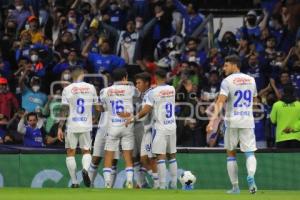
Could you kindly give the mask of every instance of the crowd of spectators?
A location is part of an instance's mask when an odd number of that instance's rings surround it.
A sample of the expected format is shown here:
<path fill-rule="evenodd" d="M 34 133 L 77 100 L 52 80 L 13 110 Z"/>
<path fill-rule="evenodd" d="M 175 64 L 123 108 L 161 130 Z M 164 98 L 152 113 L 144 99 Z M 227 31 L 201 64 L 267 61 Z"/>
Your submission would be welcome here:
<path fill-rule="evenodd" d="M 71 71 L 76 67 L 82 67 L 90 74 L 99 74 L 107 77 L 109 84 L 111 81 L 110 74 L 115 68 L 126 67 L 131 77 L 138 72 L 147 71 L 153 75 L 157 67 L 168 69 L 168 82 L 176 88 L 178 105 L 176 109 L 178 130 L 177 132 L 178 146 L 222 146 L 223 124 L 221 120 L 214 134 L 208 136 L 205 131 L 209 106 L 217 97 L 220 83 L 223 78 L 222 67 L 226 55 L 236 54 L 240 56 L 243 62 L 242 72 L 252 76 L 256 79 L 261 109 L 253 114 L 259 116 L 256 121 L 255 133 L 260 147 L 273 147 L 275 143 L 275 126 L 271 124 L 270 115 L 273 104 L 284 96 L 283 90 L 287 86 L 293 85 L 295 98 L 300 98 L 300 31 L 298 30 L 300 22 L 300 2 L 296 0 L 261 0 L 260 7 L 255 10 L 249 10 L 243 17 L 243 25 L 237 30 L 227 31 L 221 36 L 223 25 L 222 19 L 215 31 L 213 48 L 207 48 L 208 29 L 199 29 L 206 16 L 199 12 L 199 4 L 195 1 L 162 0 L 0 0 L 0 37 L 0 144 L 22 144 L 33 147 L 42 147 L 52 145 L 64 145 L 56 139 L 58 122 L 57 118 L 60 108 L 60 97 L 62 90 L 71 79 Z M 85 80 L 91 82 L 99 91 L 105 84 L 102 78 L 90 77 Z"/>

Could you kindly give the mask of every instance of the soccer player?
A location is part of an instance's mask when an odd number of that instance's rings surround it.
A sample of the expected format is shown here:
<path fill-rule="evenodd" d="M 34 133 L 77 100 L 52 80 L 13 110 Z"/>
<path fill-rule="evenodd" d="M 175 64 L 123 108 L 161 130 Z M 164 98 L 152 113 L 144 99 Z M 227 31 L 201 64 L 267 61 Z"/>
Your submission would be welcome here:
<path fill-rule="evenodd" d="M 153 117 L 152 142 L 152 153 L 156 155 L 157 159 L 157 164 L 160 189 L 166 189 L 166 172 L 167 174 L 166 165 L 166 159 L 168 153 L 169 163 L 169 168 L 171 175 L 171 183 L 170 188 L 174 189 L 177 188 L 177 172 L 176 149 L 176 130 L 175 107 L 175 88 L 166 84 L 166 73 L 163 69 L 158 69 L 155 74 L 156 76 L 157 86 L 147 93 L 147 96 L 143 106 L 142 110 L 133 117 L 132 117 L 125 123 L 128 124 L 133 123 L 146 115 L 152 111 Z"/>
<path fill-rule="evenodd" d="M 92 160 L 89 167 L 88 172 L 90 180 L 91 181 L 87 182 L 86 186 L 88 187 L 92 187 L 94 186 L 94 182 L 97 175 L 98 168 L 102 158 L 104 157 L 104 149 L 106 141 L 107 135 L 108 123 L 109 117 L 108 119 L 109 114 L 105 111 L 106 112 L 102 112 L 100 118 L 96 135 L 93 148 L 93 153 Z M 113 186 L 113 183 L 116 176 L 117 162 L 119 158 L 119 152 L 116 152 L 114 158 L 112 168 L 111 177 L 111 181 L 110 185 Z"/>
<path fill-rule="evenodd" d="M 76 176 L 76 167 L 77 169 L 75 158 L 76 149 L 78 142 L 83 154 L 82 161 L 83 171 L 82 169 L 82 174 L 84 181 L 88 181 L 88 172 L 87 172 L 91 159 L 90 151 L 91 145 L 91 139 L 90 132 L 92 129 L 92 106 L 98 103 L 98 99 L 95 87 L 94 86 L 83 81 L 84 75 L 84 71 L 81 69 L 75 69 L 72 74 L 73 83 L 64 88 L 62 95 L 62 100 L 61 117 L 65 117 L 68 116 L 67 120 L 66 129 L 66 133 L 64 137 L 63 128 L 65 123 L 65 119 L 60 120 L 57 136 L 61 142 L 65 136 L 65 145 L 67 153 L 66 164 L 71 178 L 72 184 L 71 188 L 75 188 L 80 187 Z M 99 107 L 95 106 L 96 111 L 100 111 Z"/>
<path fill-rule="evenodd" d="M 113 80 L 115 81 L 113 85 L 107 88 L 103 89 L 100 93 L 100 100 L 101 104 L 106 106 L 109 114 L 109 118 L 108 129 L 107 131 L 108 135 L 106 139 L 105 150 L 104 163 L 103 174 L 105 182 L 105 188 L 111 188 L 111 181 L 112 163 L 115 152 L 119 151 L 119 143 L 121 145 L 126 167 L 126 174 L 127 178 L 126 185 L 127 188 L 133 188 L 133 168 L 132 153 L 134 146 L 134 142 L 133 127 L 132 125 L 125 127 L 126 120 L 118 116 L 118 113 L 122 113 L 124 112 L 128 113 L 133 114 L 133 97 L 138 96 L 138 92 L 133 85 L 129 85 L 128 80 L 128 75 L 125 69 L 120 68 L 113 71 Z"/>
<path fill-rule="evenodd" d="M 238 182 L 238 168 L 236 160 L 236 149 L 239 142 L 241 151 L 245 153 L 246 159 L 246 165 L 248 173 L 247 181 L 249 186 L 250 193 L 254 194 L 257 190 L 254 178 L 256 170 L 256 159 L 253 152 L 257 150 L 254 131 L 253 104 L 257 95 L 256 84 L 254 78 L 240 72 L 241 62 L 239 57 L 235 55 L 232 55 L 225 58 L 223 69 L 227 77 L 222 81 L 221 86 L 220 93 L 214 107 L 214 111 L 206 130 L 209 134 L 213 129 L 213 126 L 218 117 L 218 116 L 224 105 L 226 103 L 225 125 L 226 127 L 224 139 L 225 147 L 227 151 L 227 168 L 229 177 L 233 187 L 226 193 L 240 193 Z"/>
<path fill-rule="evenodd" d="M 151 111 L 149 114 L 145 116 L 142 120 L 143 127 L 143 131 L 144 133 L 142 137 L 141 144 L 139 145 L 140 149 L 139 148 L 140 154 L 140 161 L 141 165 L 139 177 L 139 187 L 142 188 L 148 185 L 147 184 L 145 177 L 148 170 L 152 172 L 151 173 L 154 183 L 153 188 L 157 188 L 160 186 L 159 185 L 156 162 L 155 158 L 151 151 L 151 135 L 153 120 Z M 150 87 L 151 85 L 151 75 L 146 72 L 142 72 L 144 73 L 140 73 L 135 76 L 136 86 L 140 93 L 141 93 L 142 105 L 143 107 L 145 103 L 148 95 L 152 88 Z"/>

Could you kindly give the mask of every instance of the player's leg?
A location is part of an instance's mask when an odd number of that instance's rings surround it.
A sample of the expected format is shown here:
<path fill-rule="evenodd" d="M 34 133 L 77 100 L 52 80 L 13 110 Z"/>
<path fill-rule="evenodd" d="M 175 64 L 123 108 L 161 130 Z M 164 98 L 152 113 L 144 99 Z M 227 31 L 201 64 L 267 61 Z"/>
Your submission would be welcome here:
<path fill-rule="evenodd" d="M 225 148 L 227 151 L 227 171 L 232 185 L 232 189 L 226 192 L 232 194 L 236 194 L 240 193 L 239 185 L 238 180 L 238 167 L 236 159 L 236 152 L 235 150 L 238 144 L 238 136 L 237 129 L 231 128 L 226 128 L 224 138 L 224 142 Z"/>
<path fill-rule="evenodd" d="M 115 152 L 114 158 L 113 161 L 112 166 L 111 170 L 112 168 L 111 175 L 111 184 L 110 182 L 111 187 L 113 187 L 116 179 L 117 173 L 117 165 L 119 157 L 119 155 L 117 156 L 115 155 L 119 153 L 120 152 Z"/>
<path fill-rule="evenodd" d="M 167 173 L 166 164 L 166 149 L 167 145 L 166 136 L 157 132 L 157 130 L 153 130 L 152 137 L 152 153 L 156 154 L 157 156 L 157 163 L 158 175 L 159 179 L 160 189 L 166 189 L 166 177 Z"/>
<path fill-rule="evenodd" d="M 151 170 L 150 162 L 149 154 L 151 154 L 151 132 L 147 133 L 146 132 L 143 136 L 140 147 L 140 159 L 141 167 L 140 172 L 141 188 L 146 187 L 148 187 L 148 184 L 146 180 L 146 175 L 149 170 Z M 152 171 L 151 171 L 151 175 L 152 175 Z"/>
<path fill-rule="evenodd" d="M 176 151 L 176 134 L 172 134 L 174 135 L 168 135 L 167 138 L 167 149 L 169 164 L 169 169 L 171 177 L 171 181 L 170 188 L 173 189 L 177 189 L 177 168 Z"/>
<path fill-rule="evenodd" d="M 106 132 L 101 131 L 101 128 L 99 128 L 96 135 L 94 143 L 92 160 L 89 167 L 88 172 L 91 183 L 91 186 L 93 186 L 95 178 L 96 178 L 98 170 L 98 168 L 102 158 L 104 157 L 104 150 L 106 138 L 105 137 Z"/>
<path fill-rule="evenodd" d="M 239 129 L 240 144 L 241 150 L 241 151 L 245 153 L 246 159 L 246 166 L 248 174 L 247 179 L 248 184 L 250 193 L 254 194 L 257 190 L 257 188 L 254 177 L 256 171 L 257 163 L 254 153 L 257 149 L 256 146 L 256 142 L 255 138 L 254 129 L 245 128 L 243 129 Z"/>
<path fill-rule="evenodd" d="M 150 162 L 151 176 L 153 180 L 153 187 L 154 189 L 158 189 L 159 187 L 159 181 L 158 172 L 157 163 L 157 159 L 153 154 L 150 158 Z"/>
<path fill-rule="evenodd" d="M 67 133 L 65 137 L 65 144 L 67 156 L 66 159 L 66 165 L 71 179 L 72 185 L 71 187 L 74 188 L 80 187 L 76 176 L 76 171 L 77 167 L 75 158 L 77 143 L 78 145 L 78 136 L 73 133 Z"/>
<path fill-rule="evenodd" d="M 92 159 L 90 150 L 91 148 L 91 142 L 92 144 L 90 132 L 85 132 L 83 133 L 79 133 L 79 145 L 82 152 L 82 176 L 85 186 L 90 187 L 91 183 L 88 173 L 88 170 Z"/>
<path fill-rule="evenodd" d="M 130 128 L 126 128 L 122 134 L 121 143 L 122 148 L 123 152 L 123 156 L 125 161 L 126 171 L 126 176 L 127 178 L 126 183 L 126 187 L 130 189 L 133 188 L 133 171 L 134 173 L 133 166 L 133 160 L 132 156 L 134 145 L 134 137 L 133 133 L 132 128 L 128 127 Z"/>
<path fill-rule="evenodd" d="M 119 138 L 108 135 L 107 139 L 106 137 L 105 150 L 104 162 L 103 175 L 105 183 L 105 188 L 110 188 L 112 187 L 111 182 L 112 184 L 112 176 L 111 178 L 113 160 L 114 158 L 115 152 L 119 151 Z"/>
<path fill-rule="evenodd" d="M 136 122 L 134 125 L 134 137 L 135 143 L 134 141 L 133 159 L 134 178 L 136 181 L 136 187 L 141 188 L 144 182 L 144 180 L 142 180 L 142 176 L 140 171 L 141 167 L 140 158 L 140 153 L 142 138 L 144 134 L 144 130 L 143 123 L 141 122 Z"/>

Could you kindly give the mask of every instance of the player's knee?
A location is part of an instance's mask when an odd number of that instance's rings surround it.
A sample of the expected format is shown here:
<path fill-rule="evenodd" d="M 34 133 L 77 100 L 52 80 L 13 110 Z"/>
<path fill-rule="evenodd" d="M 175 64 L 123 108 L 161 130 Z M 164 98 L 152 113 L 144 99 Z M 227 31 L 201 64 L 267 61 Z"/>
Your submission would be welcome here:
<path fill-rule="evenodd" d="M 75 156 L 76 152 L 76 150 L 74 149 L 67 149 L 67 151 L 66 152 L 68 157 L 70 157 Z"/>
<path fill-rule="evenodd" d="M 168 154 L 168 160 L 176 159 L 176 154 L 174 153 L 172 154 Z"/>
<path fill-rule="evenodd" d="M 250 151 L 251 152 L 246 152 L 244 153 L 247 159 L 248 158 L 252 156 L 254 156 L 254 152 Z"/>
<path fill-rule="evenodd" d="M 236 157 L 236 151 L 227 151 L 227 156 L 230 157 Z"/>
<path fill-rule="evenodd" d="M 87 150 L 83 149 L 81 150 L 82 154 L 90 154 L 90 150 Z"/>
<path fill-rule="evenodd" d="M 97 157 L 93 156 L 92 159 L 92 163 L 95 165 L 99 165 L 100 161 L 101 161 L 101 157 Z"/>

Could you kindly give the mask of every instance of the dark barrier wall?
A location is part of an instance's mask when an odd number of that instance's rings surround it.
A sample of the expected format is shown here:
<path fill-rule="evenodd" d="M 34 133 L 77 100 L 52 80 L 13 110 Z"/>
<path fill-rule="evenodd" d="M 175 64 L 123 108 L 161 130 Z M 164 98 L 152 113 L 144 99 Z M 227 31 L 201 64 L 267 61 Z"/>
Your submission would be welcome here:
<path fill-rule="evenodd" d="M 35 151 L 27 150 L 19 151 L 3 151 L 0 155 L 0 187 L 67 187 L 71 184 L 65 164 L 65 156 L 62 149 L 54 154 L 47 151 Z M 272 152 L 268 152 L 257 153 L 258 167 L 256 177 L 257 184 L 260 189 L 277 189 L 300 190 L 300 152 L 288 153 L 283 152 L 279 153 Z M 227 175 L 226 164 L 226 156 L 223 151 L 199 150 L 194 150 L 193 153 L 179 153 L 177 157 L 179 169 L 178 174 L 185 170 L 190 170 L 196 175 L 197 179 L 196 189 L 226 189 L 230 188 L 230 183 Z M 245 157 L 241 152 L 238 156 L 239 174 L 240 188 L 247 189 L 246 178 Z M 115 188 L 121 188 L 126 179 L 123 169 L 123 162 L 120 162 L 118 172 Z M 96 187 L 103 187 L 103 180 L 100 169 L 95 184 Z M 77 157 L 77 168 L 79 180 L 82 180 L 80 171 L 81 167 L 81 157 Z"/>

